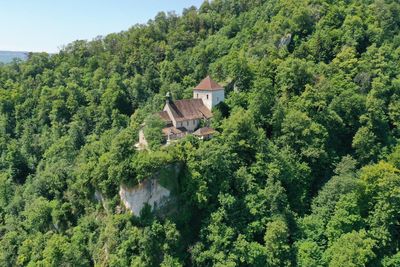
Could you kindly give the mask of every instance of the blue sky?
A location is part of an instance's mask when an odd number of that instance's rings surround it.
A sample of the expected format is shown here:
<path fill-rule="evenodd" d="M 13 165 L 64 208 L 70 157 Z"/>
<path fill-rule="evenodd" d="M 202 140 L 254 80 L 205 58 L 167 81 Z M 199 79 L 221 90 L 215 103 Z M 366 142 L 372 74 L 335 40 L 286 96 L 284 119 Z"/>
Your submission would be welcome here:
<path fill-rule="evenodd" d="M 99 35 L 105 35 L 109 33 L 125 30 L 137 23 L 145 23 L 156 15 L 160 11 L 176 11 L 177 15 L 181 13 L 182 9 L 193 5 L 199 7 L 204 0 L 81 0 L 0 0 L 0 50 L 44 52 L 57 52 L 61 46 L 78 39 L 83 39 L 90 40 Z"/>

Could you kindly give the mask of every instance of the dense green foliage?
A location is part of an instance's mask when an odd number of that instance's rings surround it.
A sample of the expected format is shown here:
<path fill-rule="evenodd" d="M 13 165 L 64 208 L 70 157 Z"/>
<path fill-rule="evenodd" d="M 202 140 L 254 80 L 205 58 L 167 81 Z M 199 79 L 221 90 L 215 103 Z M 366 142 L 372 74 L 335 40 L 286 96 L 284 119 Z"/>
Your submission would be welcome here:
<path fill-rule="evenodd" d="M 0 68 L 0 266 L 282 266 L 399 266 L 400 262 L 400 4 L 393 0 L 215 0 L 200 7 L 185 9 L 182 16 L 161 13 L 145 25 L 137 25 L 127 31 L 86 42 L 77 41 L 67 46 L 57 55 L 32 54 L 26 62 L 13 62 Z M 159 147 L 158 122 L 151 118 L 152 151 L 137 152 L 134 147 L 140 126 L 150 114 L 162 108 L 166 92 L 170 91 L 175 99 L 191 97 L 191 90 L 207 73 L 226 86 L 226 105 L 215 110 L 212 124 L 221 133 L 210 141 L 202 142 L 191 136 L 169 147 Z M 139 217 L 125 211 L 118 194 L 120 184 L 134 184 L 157 173 L 163 167 L 172 164 L 182 165 L 175 211 L 155 215 L 146 208 Z"/>

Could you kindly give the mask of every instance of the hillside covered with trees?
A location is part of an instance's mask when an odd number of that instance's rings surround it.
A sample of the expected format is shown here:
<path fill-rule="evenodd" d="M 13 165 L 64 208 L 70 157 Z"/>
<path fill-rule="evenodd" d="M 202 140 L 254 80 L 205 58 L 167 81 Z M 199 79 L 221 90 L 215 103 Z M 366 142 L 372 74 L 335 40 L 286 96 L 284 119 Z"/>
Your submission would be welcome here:
<path fill-rule="evenodd" d="M 400 3 L 393 0 L 214 0 L 195 8 L 185 9 L 181 15 L 160 13 L 145 25 L 137 25 L 126 31 L 88 41 L 77 41 L 66 46 L 57 55 L 31 54 L 26 62 L 15 61 L 0 67 L 0 266 L 344 266 L 400 266 Z M 203 142 L 191 136 L 164 148 L 155 137 L 149 151 L 135 151 L 140 125 L 153 113 L 162 109 L 166 93 L 171 92 L 174 99 L 190 98 L 194 86 L 208 74 L 226 87 L 226 102 L 215 109 L 212 125 L 220 133 L 210 141 Z M 124 209 L 118 194 L 120 184 L 133 185 L 172 164 L 181 166 L 176 211 L 155 213 L 146 208 L 140 216 L 134 216 Z"/>

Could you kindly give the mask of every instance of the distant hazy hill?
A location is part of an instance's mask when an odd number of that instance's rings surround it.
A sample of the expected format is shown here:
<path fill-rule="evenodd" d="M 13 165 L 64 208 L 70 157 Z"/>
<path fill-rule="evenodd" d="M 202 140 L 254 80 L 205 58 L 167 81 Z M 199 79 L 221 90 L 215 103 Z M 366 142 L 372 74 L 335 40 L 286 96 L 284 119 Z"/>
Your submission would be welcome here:
<path fill-rule="evenodd" d="M 7 63 L 11 62 L 14 58 L 18 58 L 24 60 L 26 60 L 28 55 L 28 52 L 24 52 L 6 51 L 0 51 L 0 62 L 3 63 Z"/>

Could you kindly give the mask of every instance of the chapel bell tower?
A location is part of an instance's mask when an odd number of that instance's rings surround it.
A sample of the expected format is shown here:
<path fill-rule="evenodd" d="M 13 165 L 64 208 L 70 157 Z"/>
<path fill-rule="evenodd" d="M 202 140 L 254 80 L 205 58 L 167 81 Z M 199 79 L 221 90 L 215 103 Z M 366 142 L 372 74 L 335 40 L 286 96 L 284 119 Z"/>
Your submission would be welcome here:
<path fill-rule="evenodd" d="M 214 81 L 212 80 L 210 76 L 208 76 L 202 80 L 193 90 L 193 98 L 196 99 L 202 99 L 205 106 L 210 110 L 216 105 L 224 100 L 225 95 L 224 94 L 224 88 Z"/>

